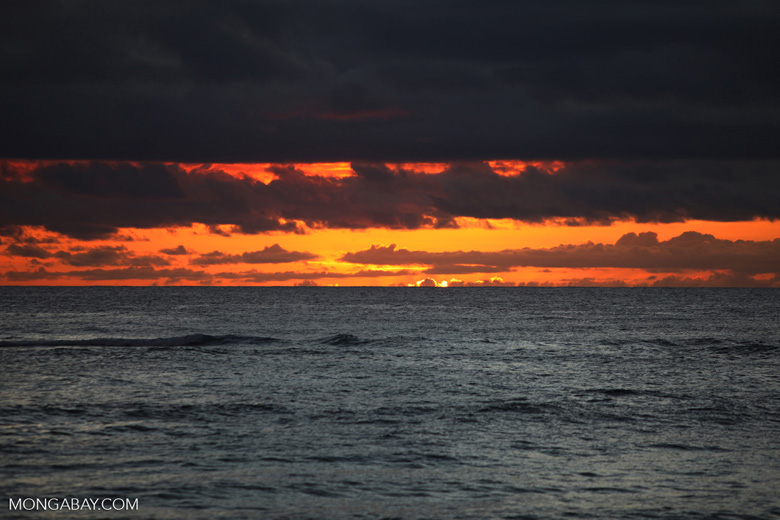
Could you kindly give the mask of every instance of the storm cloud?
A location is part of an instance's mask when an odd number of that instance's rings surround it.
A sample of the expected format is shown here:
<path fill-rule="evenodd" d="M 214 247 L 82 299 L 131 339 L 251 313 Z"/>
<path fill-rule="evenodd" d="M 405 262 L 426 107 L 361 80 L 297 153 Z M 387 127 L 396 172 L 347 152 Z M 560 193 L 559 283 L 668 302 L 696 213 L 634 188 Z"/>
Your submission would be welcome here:
<path fill-rule="evenodd" d="M 530 223 L 560 218 L 572 225 L 632 219 L 641 222 L 678 222 L 692 219 L 724 221 L 780 218 L 777 196 L 780 191 L 780 161 L 582 161 L 565 164 L 554 172 L 528 165 L 516 176 L 501 175 L 483 163 L 453 164 L 440 173 L 426 173 L 378 164 L 353 164 L 354 175 L 341 178 L 306 175 L 292 167 L 274 167 L 277 178 L 267 184 L 247 177 L 235 177 L 218 170 L 196 170 L 189 172 L 176 165 L 100 162 L 48 164 L 26 173 L 24 177 L 12 175 L 0 180 L 0 227 L 12 231 L 22 226 L 39 226 L 80 239 L 109 237 L 121 228 L 154 228 L 205 224 L 215 232 L 226 233 L 219 225 L 239 233 L 305 232 L 306 228 L 365 229 L 375 227 L 398 229 L 457 227 L 456 217 L 507 218 Z M 127 191 L 117 186 L 132 185 Z"/>
<path fill-rule="evenodd" d="M 478 160 L 505 158 L 580 160 L 585 159 L 777 159 L 780 139 L 780 5 L 770 1 L 586 2 L 571 0 L 528 2 L 486 0 L 365 2 L 361 0 L 207 0 L 198 2 L 89 0 L 82 1 L 44 0 L 32 2 L 4 2 L 0 8 L 0 112 L 0 157 L 195 162 L 302 162 L 344 160 L 380 162 Z M 127 185 L 94 187 L 109 196 L 118 186 L 142 196 L 149 185 Z M 170 184 L 153 186 L 173 198 L 180 196 Z"/>

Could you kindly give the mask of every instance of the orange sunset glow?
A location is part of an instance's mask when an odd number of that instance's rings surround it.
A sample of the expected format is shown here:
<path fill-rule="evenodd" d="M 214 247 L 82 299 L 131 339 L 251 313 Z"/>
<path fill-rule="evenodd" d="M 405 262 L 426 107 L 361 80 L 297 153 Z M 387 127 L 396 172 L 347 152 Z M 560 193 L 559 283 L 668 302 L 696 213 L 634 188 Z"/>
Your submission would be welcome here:
<path fill-rule="evenodd" d="M 501 193 L 456 192 L 460 199 L 430 204 L 430 200 L 447 199 L 459 185 L 496 183 L 501 191 L 517 189 L 512 183 L 526 182 L 548 193 L 557 187 L 544 180 L 576 175 L 581 166 L 559 162 L 491 161 L 483 164 L 411 163 L 368 165 L 346 163 L 264 164 L 195 164 L 95 163 L 88 161 L 4 161 L 4 182 L 24 199 L 37 188 L 39 197 L 69 208 L 58 218 L 14 222 L 4 227 L 0 255 L 1 282 L 10 285 L 270 285 L 415 286 L 779 286 L 780 222 L 766 218 L 724 221 L 680 217 L 673 209 L 669 215 L 567 215 L 562 211 L 509 217 L 465 208 L 467 204 L 502 205 Z M 294 190 L 295 206 L 275 197 L 252 207 L 248 198 L 270 189 L 282 196 Z M 177 221 L 168 217 L 167 212 L 193 212 Z M 91 205 L 94 211 L 107 211 L 105 220 L 88 212 Z M 393 204 L 385 207 L 378 197 L 386 196 Z M 521 204 L 532 207 L 538 202 L 533 198 Z M 248 195 L 224 195 L 241 189 Z M 239 208 L 238 213 L 220 197 Z"/>
<path fill-rule="evenodd" d="M 723 3 L 698 15 L 698 5 L 682 3 L 605 5 L 475 2 L 444 9 L 424 4 L 345 2 L 205 2 L 192 5 L 50 2 L 45 9 L 25 2 L 8 8 L 2 38 L 0 173 L 0 285 L 150 285 L 529 286 L 698 286 L 777 287 L 780 283 L 780 177 L 776 7 Z"/>

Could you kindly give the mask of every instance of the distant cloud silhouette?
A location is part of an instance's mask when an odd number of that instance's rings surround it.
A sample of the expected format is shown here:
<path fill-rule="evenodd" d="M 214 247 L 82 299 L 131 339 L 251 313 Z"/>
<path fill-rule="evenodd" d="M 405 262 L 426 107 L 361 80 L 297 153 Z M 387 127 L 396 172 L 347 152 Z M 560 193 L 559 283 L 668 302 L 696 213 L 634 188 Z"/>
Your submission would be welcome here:
<path fill-rule="evenodd" d="M 526 248 L 493 252 L 471 251 L 435 252 L 415 251 L 389 246 L 373 246 L 366 250 L 348 253 L 341 257 L 343 261 L 366 265 L 430 266 L 428 273 L 452 274 L 507 271 L 517 267 L 560 268 L 616 268 L 639 269 L 669 273 L 690 270 L 727 270 L 748 275 L 764 273 L 780 273 L 780 239 L 769 241 L 728 240 L 718 239 L 711 235 L 690 231 L 665 241 L 659 241 L 655 232 L 625 234 L 614 244 L 595 244 L 591 242 L 575 245 L 564 245 L 548 248 Z"/>
<path fill-rule="evenodd" d="M 160 250 L 160 253 L 176 256 L 179 255 L 186 255 L 192 253 L 186 249 L 182 244 L 174 248 L 165 248 Z"/>
<path fill-rule="evenodd" d="M 45 249 L 35 244 L 27 244 L 23 245 L 17 244 L 11 244 L 3 251 L 7 255 L 31 258 L 46 259 L 51 257 L 52 253 Z"/>
<path fill-rule="evenodd" d="M 100 268 L 58 271 L 41 267 L 31 271 L 8 271 L 0 276 L 9 282 L 30 282 L 60 280 L 65 279 L 84 282 L 108 282 L 119 283 L 127 281 L 152 281 L 166 283 L 184 282 L 201 283 L 219 283 L 223 281 L 230 281 L 247 284 L 282 282 L 293 280 L 312 281 L 324 279 L 377 278 L 412 275 L 415 271 L 405 270 L 387 270 L 365 269 L 347 273 L 326 271 L 302 272 L 290 271 L 276 272 L 246 271 L 213 273 L 187 268 L 156 268 L 152 266 L 135 266 L 116 268 Z"/>
<path fill-rule="evenodd" d="M 276 243 L 259 251 L 245 252 L 241 254 L 228 254 L 218 251 L 202 254 L 198 257 L 191 260 L 189 264 L 201 266 L 242 263 L 257 264 L 264 264 L 285 263 L 317 259 L 317 255 L 307 252 L 287 251 Z"/>
<path fill-rule="evenodd" d="M 69 251 L 58 251 L 53 256 L 60 260 L 64 264 L 76 267 L 124 266 L 145 267 L 158 266 L 167 266 L 171 264 L 164 258 L 152 255 L 146 255 L 138 256 L 134 253 L 127 250 L 126 246 L 97 246 L 99 247 L 87 248 L 79 247 L 73 248 Z"/>

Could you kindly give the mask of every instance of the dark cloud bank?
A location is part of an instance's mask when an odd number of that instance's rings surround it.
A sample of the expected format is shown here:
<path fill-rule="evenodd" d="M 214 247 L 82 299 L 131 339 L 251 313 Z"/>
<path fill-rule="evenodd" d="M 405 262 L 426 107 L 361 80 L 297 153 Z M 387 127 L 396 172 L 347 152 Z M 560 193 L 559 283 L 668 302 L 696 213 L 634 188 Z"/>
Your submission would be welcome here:
<path fill-rule="evenodd" d="M 649 2 L 557 0 L 528 2 L 500 1 L 229 0 L 124 2 L 109 0 L 56 1 L 3 2 L 0 8 L 0 158 L 102 159 L 189 162 L 233 162 L 482 160 L 503 158 L 767 159 L 778 159 L 780 136 L 780 4 L 774 1 L 657 1 Z M 134 186 L 114 186 L 132 193 Z"/>
<path fill-rule="evenodd" d="M 251 264 L 267 264 L 284 263 L 311 260 L 319 257 L 315 254 L 304 252 L 288 251 L 284 249 L 277 244 L 274 244 L 259 251 L 247 252 L 240 254 L 227 254 L 219 251 L 215 251 L 201 255 L 189 262 L 193 265 L 205 266 L 214 265 L 246 263 Z"/>
<path fill-rule="evenodd" d="M 405 169 L 391 169 L 382 164 L 353 164 L 354 176 L 343 178 L 310 177 L 291 167 L 275 167 L 277 178 L 268 184 L 204 169 L 188 173 L 176 165 L 118 162 L 52 163 L 22 174 L 10 163 L 0 163 L 0 234 L 19 239 L 19 226 L 39 226 L 80 239 L 105 238 L 121 228 L 151 228 L 202 223 L 223 234 L 226 229 L 242 233 L 305 232 L 306 227 L 359 229 L 375 227 L 406 229 L 456 226 L 455 217 L 509 218 L 532 223 L 561 218 L 573 225 L 585 222 L 608 223 L 615 219 L 635 219 L 641 222 L 675 222 L 693 219 L 724 221 L 779 218 L 780 161 L 574 161 L 553 173 L 530 166 L 517 176 L 501 176 L 484 163 L 454 164 L 441 173 L 428 174 Z"/>
<path fill-rule="evenodd" d="M 657 272 L 671 273 L 694 270 L 724 270 L 749 276 L 759 274 L 780 274 L 780 238 L 771 241 L 723 240 L 710 235 L 690 231 L 665 241 L 659 241 L 654 232 L 624 234 L 615 244 L 588 243 L 535 249 L 531 248 L 516 249 L 493 252 L 471 251 L 438 252 L 412 251 L 394 246 L 372 246 L 369 250 L 347 253 L 341 260 L 353 263 L 375 265 L 416 265 L 431 266 L 425 272 L 429 274 L 451 274 L 505 272 L 517 267 L 562 268 L 616 268 L 639 269 Z"/>
<path fill-rule="evenodd" d="M 305 285 L 316 285 L 315 280 L 324 279 L 374 278 L 414 275 L 414 271 L 404 270 L 389 271 L 365 269 L 350 273 L 331 272 L 327 271 L 305 272 L 288 271 L 276 272 L 260 272 L 255 270 L 236 272 L 221 272 L 213 273 L 187 268 L 161 268 L 132 266 L 120 268 L 99 268 L 64 271 L 51 271 L 42 266 L 33 271 L 9 271 L 1 276 L 11 282 L 49 281 L 53 280 L 74 279 L 89 282 L 105 282 L 120 283 L 126 281 L 151 281 L 168 284 L 180 282 L 190 282 L 208 284 L 218 284 L 224 281 L 236 281 L 242 283 L 269 283 L 296 280 L 309 281 Z"/>
<path fill-rule="evenodd" d="M 63 264 L 76 267 L 96 267 L 117 266 L 152 267 L 169 266 L 170 262 L 165 257 L 154 255 L 137 255 L 122 245 L 116 246 L 105 245 L 92 247 L 75 246 L 67 250 L 51 250 L 35 244 L 22 244 L 12 243 L 2 252 L 6 255 L 41 260 L 57 259 Z M 281 264 L 315 259 L 319 257 L 309 252 L 289 251 L 276 244 L 257 251 L 245 252 L 241 254 L 228 254 L 218 251 L 198 255 L 189 261 L 190 265 L 203 266 L 230 264 Z M 180 255 L 189 253 L 182 245 L 174 249 L 164 249 L 159 251 L 165 255 Z"/>

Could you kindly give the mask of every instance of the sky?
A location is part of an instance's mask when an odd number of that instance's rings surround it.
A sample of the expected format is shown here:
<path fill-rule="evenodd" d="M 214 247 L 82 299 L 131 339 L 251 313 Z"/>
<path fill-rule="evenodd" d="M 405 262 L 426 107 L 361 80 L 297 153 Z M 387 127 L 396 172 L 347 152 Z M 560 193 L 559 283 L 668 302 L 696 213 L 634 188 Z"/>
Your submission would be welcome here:
<path fill-rule="evenodd" d="M 405 1 L 354 0 L 196 1 L 31 0 L 0 5 L 0 285 L 95 285 L 700 286 L 780 287 L 780 4 L 774 1 Z"/>

